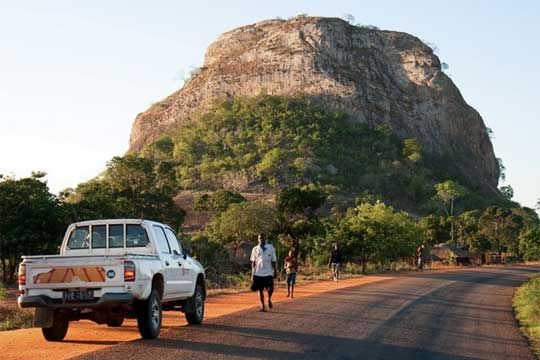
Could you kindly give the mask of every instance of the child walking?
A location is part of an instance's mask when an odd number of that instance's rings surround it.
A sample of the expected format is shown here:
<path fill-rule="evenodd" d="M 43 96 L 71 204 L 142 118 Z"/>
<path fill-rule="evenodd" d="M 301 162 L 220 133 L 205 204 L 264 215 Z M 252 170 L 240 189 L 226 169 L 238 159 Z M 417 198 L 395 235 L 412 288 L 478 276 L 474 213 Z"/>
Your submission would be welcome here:
<path fill-rule="evenodd" d="M 292 250 L 291 250 L 284 260 L 284 267 L 286 271 L 287 279 L 286 277 L 287 283 L 287 291 L 288 289 L 287 297 L 294 298 L 294 289 L 298 267 L 297 259 Z"/>

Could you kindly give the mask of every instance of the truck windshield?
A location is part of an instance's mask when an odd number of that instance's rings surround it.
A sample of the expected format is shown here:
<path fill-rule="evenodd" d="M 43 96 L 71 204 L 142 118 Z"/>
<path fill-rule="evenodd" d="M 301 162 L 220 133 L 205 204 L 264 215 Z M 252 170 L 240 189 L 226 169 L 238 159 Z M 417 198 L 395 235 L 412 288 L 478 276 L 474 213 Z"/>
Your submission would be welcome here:
<path fill-rule="evenodd" d="M 67 245 L 69 249 L 88 249 L 90 240 L 89 231 L 89 226 L 76 227 L 71 233 L 69 240 Z"/>

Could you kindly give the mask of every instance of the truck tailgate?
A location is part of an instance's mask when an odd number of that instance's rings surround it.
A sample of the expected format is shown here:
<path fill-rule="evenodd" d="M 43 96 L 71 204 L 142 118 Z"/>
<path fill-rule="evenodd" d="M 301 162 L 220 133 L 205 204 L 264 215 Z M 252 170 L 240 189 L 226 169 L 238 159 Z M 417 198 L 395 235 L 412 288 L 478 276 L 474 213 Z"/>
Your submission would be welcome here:
<path fill-rule="evenodd" d="M 101 256 L 89 255 L 87 256 L 47 256 L 25 257 L 26 271 L 26 289 L 37 289 L 44 288 L 48 289 L 83 288 L 109 286 L 123 286 L 123 267 L 125 256 Z"/>

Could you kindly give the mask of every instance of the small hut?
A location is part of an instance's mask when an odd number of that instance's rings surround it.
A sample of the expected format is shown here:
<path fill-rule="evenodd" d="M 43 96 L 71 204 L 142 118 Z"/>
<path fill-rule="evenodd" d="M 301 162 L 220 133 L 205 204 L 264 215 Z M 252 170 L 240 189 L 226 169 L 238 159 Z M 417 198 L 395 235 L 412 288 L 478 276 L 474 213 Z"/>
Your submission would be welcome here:
<path fill-rule="evenodd" d="M 460 247 L 459 246 L 445 243 L 441 243 L 433 246 L 430 251 L 430 257 L 432 261 L 445 263 L 450 264 L 454 263 L 458 265 L 470 265 L 474 257 L 469 251 Z"/>

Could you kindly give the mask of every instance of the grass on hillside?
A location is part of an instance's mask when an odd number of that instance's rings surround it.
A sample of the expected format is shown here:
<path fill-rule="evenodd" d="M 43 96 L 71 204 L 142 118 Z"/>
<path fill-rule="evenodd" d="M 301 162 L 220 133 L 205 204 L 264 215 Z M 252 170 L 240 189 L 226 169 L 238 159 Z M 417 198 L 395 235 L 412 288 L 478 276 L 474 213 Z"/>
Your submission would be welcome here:
<path fill-rule="evenodd" d="M 540 276 L 531 279 L 520 287 L 517 290 L 514 297 L 513 305 L 515 310 L 516 316 L 520 323 L 521 329 L 529 339 L 533 350 L 538 358 L 540 359 Z"/>

